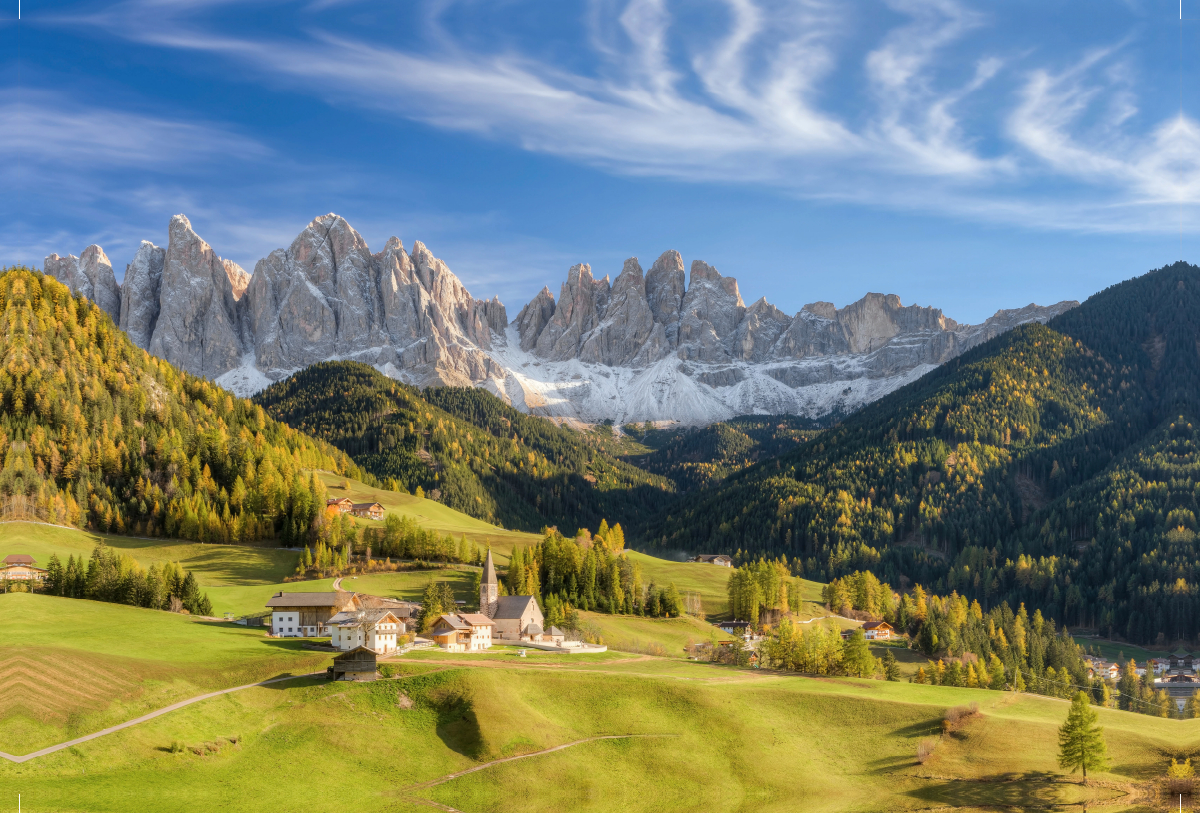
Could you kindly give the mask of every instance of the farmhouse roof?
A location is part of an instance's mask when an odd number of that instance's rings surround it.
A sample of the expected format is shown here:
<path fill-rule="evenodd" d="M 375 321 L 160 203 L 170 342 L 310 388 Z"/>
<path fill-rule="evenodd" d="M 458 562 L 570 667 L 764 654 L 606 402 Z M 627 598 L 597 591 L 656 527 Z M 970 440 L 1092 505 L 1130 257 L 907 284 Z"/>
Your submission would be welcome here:
<path fill-rule="evenodd" d="M 334 660 L 335 664 L 344 664 L 348 662 L 364 662 L 375 663 L 377 656 L 376 652 L 364 646 L 360 646 L 334 656 Z"/>
<path fill-rule="evenodd" d="M 892 629 L 891 625 L 884 621 L 872 621 L 864 624 L 862 629 L 867 630 L 884 629 L 882 628 Z"/>
<path fill-rule="evenodd" d="M 489 547 L 484 566 L 484 571 L 482 581 L 482 585 L 493 585 L 497 584 L 497 579 L 491 550 Z"/>
<path fill-rule="evenodd" d="M 364 609 L 389 609 L 393 611 L 404 611 L 409 616 L 422 607 L 419 603 L 398 599 L 377 596 L 361 593 L 356 594 Z"/>
<path fill-rule="evenodd" d="M 266 607 L 338 607 L 345 603 L 348 599 L 353 598 L 353 594 L 342 592 L 278 592 L 266 602 Z"/>
<path fill-rule="evenodd" d="M 459 618 L 473 626 L 494 626 L 493 620 L 481 613 L 460 613 Z"/>
<path fill-rule="evenodd" d="M 496 619 L 520 619 L 530 604 L 535 602 L 535 598 L 531 596 L 505 596 L 498 598 L 495 612 L 492 617 Z"/>
<path fill-rule="evenodd" d="M 357 626 L 361 622 L 375 624 L 382 623 L 389 617 L 397 624 L 400 620 L 389 609 L 371 609 L 360 612 L 356 611 L 341 611 L 334 615 L 326 624 L 349 627 Z"/>
<path fill-rule="evenodd" d="M 540 625 L 534 623 L 530 623 L 524 630 L 525 634 L 531 635 L 539 635 L 543 633 L 543 630 Z"/>
<path fill-rule="evenodd" d="M 32 565 L 35 563 L 35 559 L 31 556 L 27 554 L 12 554 L 4 557 L 4 563 L 7 565 Z"/>
<path fill-rule="evenodd" d="M 700 562 L 711 562 L 718 559 L 730 559 L 729 555 L 719 554 L 701 554 L 696 557 L 696 560 Z"/>
<path fill-rule="evenodd" d="M 453 614 L 442 614 L 438 620 L 438 626 L 444 625 L 456 630 L 469 630 L 470 626 L 457 616 Z"/>
<path fill-rule="evenodd" d="M 366 510 L 374 507 L 378 507 L 382 509 L 382 507 L 379 503 L 375 502 L 366 502 L 364 503 L 353 503 L 352 505 L 355 510 Z"/>
<path fill-rule="evenodd" d="M 349 498 L 344 497 L 342 498 L 330 498 L 326 500 L 327 505 L 333 505 L 340 504 L 344 502 L 351 502 Z"/>

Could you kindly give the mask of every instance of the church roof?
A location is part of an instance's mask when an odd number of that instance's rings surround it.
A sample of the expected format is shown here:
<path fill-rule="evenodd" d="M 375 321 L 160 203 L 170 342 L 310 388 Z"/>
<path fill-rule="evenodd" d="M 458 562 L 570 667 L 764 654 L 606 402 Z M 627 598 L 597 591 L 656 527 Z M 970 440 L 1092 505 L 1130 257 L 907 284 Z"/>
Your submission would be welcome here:
<path fill-rule="evenodd" d="M 536 606 L 534 596 L 504 596 L 498 598 L 495 612 L 492 617 L 496 619 L 520 619 L 528 607 L 532 603 Z"/>
<path fill-rule="evenodd" d="M 482 581 L 482 585 L 495 585 L 498 583 L 494 566 L 492 554 L 489 547 L 484 565 Z"/>

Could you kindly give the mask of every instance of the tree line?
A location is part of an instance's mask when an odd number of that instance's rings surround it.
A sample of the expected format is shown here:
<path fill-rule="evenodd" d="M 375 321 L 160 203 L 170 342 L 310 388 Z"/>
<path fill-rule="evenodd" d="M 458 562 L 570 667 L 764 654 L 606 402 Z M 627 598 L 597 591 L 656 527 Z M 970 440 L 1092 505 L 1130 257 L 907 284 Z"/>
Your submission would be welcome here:
<path fill-rule="evenodd" d="M 42 586 L 45 594 L 62 597 L 87 599 L 176 612 L 184 610 L 193 615 L 212 616 L 212 606 L 207 594 L 201 594 L 195 574 L 185 570 L 177 563 L 152 564 L 147 570 L 131 557 L 100 542 L 96 545 L 88 559 L 70 555 L 65 566 L 55 553 L 49 557 Z"/>

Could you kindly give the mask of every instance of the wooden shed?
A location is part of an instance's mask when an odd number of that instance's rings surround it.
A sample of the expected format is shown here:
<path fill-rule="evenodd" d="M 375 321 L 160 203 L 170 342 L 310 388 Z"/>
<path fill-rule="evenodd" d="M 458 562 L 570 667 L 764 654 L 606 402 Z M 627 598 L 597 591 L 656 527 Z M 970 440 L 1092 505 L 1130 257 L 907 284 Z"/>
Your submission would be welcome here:
<path fill-rule="evenodd" d="M 377 671 L 377 657 L 375 652 L 365 647 L 361 646 L 335 656 L 333 665 L 327 668 L 328 677 L 333 680 L 372 681 L 376 679 Z"/>

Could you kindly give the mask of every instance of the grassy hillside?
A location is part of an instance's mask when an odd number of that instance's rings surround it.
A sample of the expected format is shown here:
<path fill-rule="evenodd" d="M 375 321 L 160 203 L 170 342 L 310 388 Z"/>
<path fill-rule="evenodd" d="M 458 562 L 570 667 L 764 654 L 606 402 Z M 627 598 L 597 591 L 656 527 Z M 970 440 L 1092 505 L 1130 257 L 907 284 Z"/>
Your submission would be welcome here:
<path fill-rule="evenodd" d="M 303 673 L 324 667 L 329 658 L 303 649 L 297 641 L 266 640 L 261 632 L 231 625 L 199 621 L 179 614 L 90 601 L 16 593 L 0 595 L 0 750 L 20 754 L 105 727 L 202 692 L 248 683 L 289 672 Z"/>
<path fill-rule="evenodd" d="M 295 571 L 298 555 L 295 551 L 271 547 L 206 544 L 166 539 L 144 539 L 30 523 L 11 523 L 0 527 L 0 558 L 11 553 L 31 554 L 43 568 L 53 553 L 65 563 L 69 556 L 88 558 L 99 541 L 132 556 L 146 570 L 155 563 L 178 562 L 187 570 L 194 573 L 202 587 L 265 584 L 280 582 Z"/>
<path fill-rule="evenodd" d="M 514 545 L 531 545 L 541 537 L 536 534 L 509 530 L 463 513 L 441 502 L 367 485 L 360 481 L 331 473 L 317 473 L 326 486 L 330 498 L 348 497 L 356 502 L 379 502 L 387 512 L 412 517 L 421 527 L 457 536 L 463 535 L 480 545 L 492 547 L 496 555 L 502 555 L 505 562 Z M 382 527 L 382 522 L 359 518 L 359 524 L 371 527 Z M 344 481 L 348 487 L 344 489 L 339 486 Z"/>
<path fill-rule="evenodd" d="M 489 522 L 535 532 L 548 525 L 558 525 L 570 532 L 581 526 L 596 527 L 602 518 L 627 524 L 647 519 L 672 485 L 669 481 L 615 458 L 582 435 L 543 419 L 518 412 L 483 390 L 444 388 L 421 391 L 390 379 L 364 363 L 330 362 L 311 366 L 261 392 L 254 399 L 275 418 L 325 441 L 354 456 L 358 464 L 382 480 L 397 481 L 406 490 L 440 491 L 442 503 Z"/>
<path fill-rule="evenodd" d="M 1066 703 L 1027 695 L 873 682 L 785 677 L 652 658 L 562 666 L 490 660 L 476 668 L 410 665 L 404 678 L 361 685 L 315 683 L 245 692 L 204 703 L 22 766 L 0 763 L 0 785 L 19 786 L 31 810 L 108 811 L 311 810 L 418 811 L 427 799 L 466 813 L 509 808 L 515 798 L 529 811 L 898 811 L 1003 804 L 1022 808 L 1117 798 L 1125 787 L 1161 773 L 1167 756 L 1197 747 L 1200 723 L 1162 720 L 1119 712 L 1101 711 L 1116 767 L 1106 778 L 1114 787 L 1049 784 L 1043 778 L 1056 773 L 1056 729 L 1066 712 Z M 943 740 L 928 763 L 919 766 L 914 758 L 917 742 L 939 727 L 944 709 L 970 701 L 980 702 L 983 714 Z M 434 785 L 440 778 L 498 759 L 615 733 L 653 736 L 587 742 L 556 752 L 500 764 Z M 177 740 L 186 747 L 179 755 L 168 751 Z"/>

